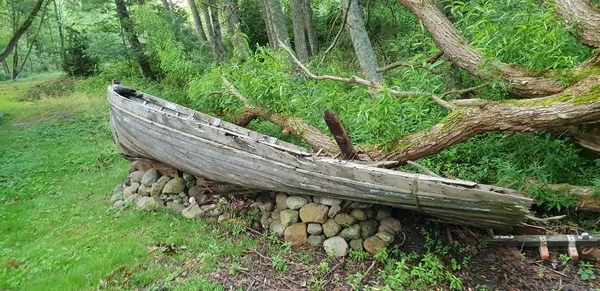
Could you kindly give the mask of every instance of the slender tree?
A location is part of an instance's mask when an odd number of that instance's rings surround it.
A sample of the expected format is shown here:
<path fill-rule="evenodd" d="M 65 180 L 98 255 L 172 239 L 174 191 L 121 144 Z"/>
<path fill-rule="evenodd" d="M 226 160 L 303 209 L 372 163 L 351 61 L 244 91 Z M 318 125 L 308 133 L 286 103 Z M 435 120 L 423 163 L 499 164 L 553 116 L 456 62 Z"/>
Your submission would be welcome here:
<path fill-rule="evenodd" d="M 355 52 L 359 61 L 362 71 L 366 79 L 380 84 L 383 80 L 382 76 L 377 71 L 378 67 L 378 63 L 365 27 L 362 14 L 362 7 L 358 0 L 343 0 L 342 5 L 344 9 L 348 9 L 347 14 L 346 28 L 349 32 Z"/>
<path fill-rule="evenodd" d="M 309 45 L 310 50 L 310 54 L 313 56 L 318 53 L 318 46 L 316 30 L 314 26 L 314 22 L 312 10 L 311 1 L 309 0 L 304 0 L 304 25 Z"/>
<path fill-rule="evenodd" d="M 307 63 L 308 59 L 308 50 L 306 36 L 305 21 L 304 0 L 291 0 L 290 3 L 292 20 L 294 39 L 294 44 L 296 55 L 302 63 Z"/>
<path fill-rule="evenodd" d="M 223 44 L 220 25 L 219 16 L 219 11 L 216 0 L 209 0 L 210 6 L 210 14 L 212 22 L 213 34 L 213 39 L 215 47 L 216 54 L 217 60 L 221 61 L 225 60 L 225 50 Z"/>
<path fill-rule="evenodd" d="M 208 39 L 203 27 L 202 23 L 197 6 L 195 0 L 188 0 L 188 2 L 191 12 L 196 29 L 202 40 L 207 41 L 208 41 Z"/>
<path fill-rule="evenodd" d="M 238 11 L 238 7 L 237 0 L 223 0 L 223 10 L 225 13 L 225 20 L 227 27 L 229 37 L 231 37 L 234 48 L 234 52 L 237 57 L 242 60 L 245 60 L 248 56 L 246 45 L 245 41 L 241 35 L 241 31 L 239 23 Z"/>
<path fill-rule="evenodd" d="M 144 50 L 142 46 L 134 29 L 134 25 L 132 20 L 130 19 L 128 10 L 124 0 L 115 0 L 117 15 L 119 19 L 124 33 L 131 47 L 132 53 L 136 59 L 141 74 L 144 78 L 155 79 L 156 77 L 154 73 L 152 72 L 149 61 L 144 53 Z"/>

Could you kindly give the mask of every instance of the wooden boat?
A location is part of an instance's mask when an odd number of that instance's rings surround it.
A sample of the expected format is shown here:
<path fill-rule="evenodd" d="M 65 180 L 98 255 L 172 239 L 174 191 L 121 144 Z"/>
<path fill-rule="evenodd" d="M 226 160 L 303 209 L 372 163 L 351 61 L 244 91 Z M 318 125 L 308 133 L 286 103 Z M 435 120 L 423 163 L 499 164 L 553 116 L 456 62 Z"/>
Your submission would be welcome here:
<path fill-rule="evenodd" d="M 423 213 L 450 222 L 491 229 L 510 229 L 523 223 L 529 213 L 532 200 L 513 190 L 471 182 L 379 168 L 363 162 L 338 160 L 332 157 L 317 156 L 305 148 L 252 131 L 147 94 L 126 97 L 116 93 L 114 85 L 108 88 L 108 99 L 110 106 L 110 122 L 114 140 L 121 152 L 128 158 L 145 158 L 155 160 L 206 179 L 242 186 L 246 188 L 330 197 L 391 206 Z"/>

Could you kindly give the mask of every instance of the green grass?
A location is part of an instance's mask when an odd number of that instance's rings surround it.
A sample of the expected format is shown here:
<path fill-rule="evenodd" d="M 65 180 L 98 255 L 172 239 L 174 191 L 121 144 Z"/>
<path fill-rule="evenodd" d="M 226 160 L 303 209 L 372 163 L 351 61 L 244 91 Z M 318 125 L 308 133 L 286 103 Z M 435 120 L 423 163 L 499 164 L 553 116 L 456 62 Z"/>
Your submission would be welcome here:
<path fill-rule="evenodd" d="M 102 278 L 109 288 L 159 288 L 193 290 L 215 287 L 202 275 L 214 269 L 224 256 L 239 255 L 248 247 L 254 244 L 253 239 L 244 239 L 234 242 L 230 239 L 219 239 L 213 226 L 202 221 L 191 221 L 167 212 L 143 213 L 130 209 L 117 214 L 110 206 L 109 199 L 112 189 L 126 176 L 128 164 L 120 155 L 112 141 L 108 119 L 108 108 L 104 95 L 88 95 L 76 93 L 64 97 L 33 102 L 19 102 L 13 101 L 33 85 L 56 77 L 35 80 L 0 83 L 0 108 L 6 116 L 0 122 L 0 290 L 69 290 L 96 289 Z M 182 248 L 174 255 L 149 253 L 147 249 L 161 242 L 173 243 Z M 191 270 L 201 275 L 176 285 L 168 280 L 175 274 L 190 268 L 190 261 L 196 261 Z M 136 270 L 132 275 L 122 270 Z"/>

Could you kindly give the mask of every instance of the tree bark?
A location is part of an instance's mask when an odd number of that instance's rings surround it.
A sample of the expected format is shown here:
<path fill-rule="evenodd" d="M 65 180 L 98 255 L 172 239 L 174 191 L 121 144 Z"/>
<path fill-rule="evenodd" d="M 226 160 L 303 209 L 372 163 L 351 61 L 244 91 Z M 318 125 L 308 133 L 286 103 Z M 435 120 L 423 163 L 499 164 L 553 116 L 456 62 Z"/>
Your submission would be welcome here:
<path fill-rule="evenodd" d="M 61 14 L 59 10 L 56 1 L 58 0 L 53 0 L 55 16 L 57 23 L 59 35 L 60 45 L 60 52 L 61 60 L 64 61 L 66 53 L 65 48 L 64 35 L 62 19 Z"/>
<path fill-rule="evenodd" d="M 207 37 L 210 43 L 211 43 L 211 47 L 214 55 L 217 57 L 216 46 L 214 39 L 212 23 L 210 16 L 209 7 L 207 3 L 203 2 L 201 2 L 203 13 L 204 18 L 204 22 L 206 26 L 207 33 Z"/>
<path fill-rule="evenodd" d="M 26 20 L 21 25 L 14 33 L 8 42 L 8 43 L 4 49 L 0 54 L 0 61 L 5 60 L 15 47 L 18 41 L 21 37 L 28 29 L 33 22 L 35 18 L 42 6 L 44 0 L 38 0 Z"/>
<path fill-rule="evenodd" d="M 377 83 L 382 83 L 383 79 L 381 75 L 377 72 L 378 66 L 377 60 L 367 33 L 362 16 L 362 8 L 360 5 L 358 0 L 343 0 L 342 5 L 344 9 L 348 9 L 347 21 L 346 26 L 350 34 L 354 49 L 360 64 L 363 73 L 366 79 L 370 80 Z"/>
<path fill-rule="evenodd" d="M 578 144 L 582 147 L 586 149 L 600 154 L 600 123 L 595 123 L 593 124 L 585 124 L 566 128 L 562 128 L 555 130 L 562 133 L 562 132 L 566 133 Z"/>
<path fill-rule="evenodd" d="M 274 34 L 275 42 L 275 47 L 279 47 L 279 41 L 283 42 L 286 46 L 290 46 L 287 27 L 286 26 L 280 2 L 280 0 L 266 0 L 267 8 L 268 9 L 267 14 L 270 20 L 272 26 L 272 30 Z"/>
<path fill-rule="evenodd" d="M 306 32 L 307 37 L 310 50 L 310 55 L 313 56 L 317 55 L 318 51 L 318 43 L 317 39 L 316 30 L 314 26 L 314 22 L 312 10 L 311 1 L 309 0 L 303 0 L 304 4 L 304 25 Z"/>
<path fill-rule="evenodd" d="M 589 0 L 555 0 L 558 15 L 562 18 L 566 25 L 570 28 L 573 35 L 582 43 L 591 47 L 596 48 L 600 48 L 600 12 Z"/>
<path fill-rule="evenodd" d="M 261 2 L 262 14 L 266 29 L 269 43 L 269 47 L 273 49 L 277 48 L 278 46 L 276 39 L 276 37 L 273 29 L 274 25 L 273 25 L 270 17 L 269 12 L 268 0 L 261 0 Z"/>
<path fill-rule="evenodd" d="M 234 52 L 238 59 L 243 60 L 247 60 L 248 56 L 246 44 L 241 34 L 239 23 L 239 18 L 237 13 L 238 7 L 237 0 L 223 0 L 223 7 L 226 14 L 226 21 L 228 33 L 232 39 L 232 43 L 234 47 Z"/>
<path fill-rule="evenodd" d="M 308 61 L 308 52 L 306 36 L 305 32 L 304 5 L 303 0 L 292 0 L 290 2 L 292 22 L 293 28 L 294 40 L 294 44 L 296 55 L 300 61 L 305 65 Z"/>
<path fill-rule="evenodd" d="M 208 39 L 203 27 L 202 23 L 197 6 L 195 0 L 188 0 L 188 2 L 191 12 L 196 29 L 198 33 L 203 41 L 208 41 Z"/>
<path fill-rule="evenodd" d="M 470 73 L 486 80 L 490 80 L 496 77 L 509 84 L 509 92 L 517 96 L 530 98 L 531 97 L 541 97 L 559 93 L 565 89 L 564 85 L 557 81 L 542 77 L 536 77 L 536 73 L 521 67 L 504 63 L 493 59 L 489 64 L 484 60 L 481 53 L 470 46 L 467 41 L 463 39 L 458 31 L 431 0 L 398 0 L 398 2 L 410 10 L 423 24 L 427 28 L 437 45 L 445 54 L 450 60 Z"/>
<path fill-rule="evenodd" d="M 370 151 L 370 155 L 379 160 L 397 161 L 400 165 L 409 160 L 415 160 L 435 154 L 455 144 L 463 142 L 476 135 L 481 133 L 497 131 L 530 132 L 578 125 L 584 123 L 600 120 L 600 76 L 592 76 L 558 94 L 541 98 L 518 100 L 494 101 L 477 100 L 472 99 L 464 101 L 460 100 L 454 101 L 458 107 L 439 123 L 435 125 L 430 129 L 405 136 L 392 142 L 390 153 L 385 153 L 381 148 Z M 473 106 L 468 106 L 469 101 Z"/>
<path fill-rule="evenodd" d="M 136 59 L 141 74 L 144 78 L 153 79 L 157 78 L 151 69 L 150 64 L 146 56 L 145 56 L 143 48 L 134 29 L 133 21 L 129 17 L 129 13 L 126 6 L 124 0 L 115 0 L 117 15 L 119 19 L 125 35 L 128 40 L 132 50 L 133 54 Z"/>
<path fill-rule="evenodd" d="M 18 39 L 14 46 L 14 51 L 13 56 L 12 63 L 11 80 L 14 81 L 16 80 L 18 73 L 18 66 L 19 54 Z"/>
<path fill-rule="evenodd" d="M 212 28 L 213 26 L 213 32 L 217 53 L 217 59 L 221 61 L 225 61 L 225 50 L 223 44 L 221 33 L 221 29 L 219 19 L 217 1 L 215 0 L 209 0 L 211 13 L 211 18 L 213 23 Z"/>

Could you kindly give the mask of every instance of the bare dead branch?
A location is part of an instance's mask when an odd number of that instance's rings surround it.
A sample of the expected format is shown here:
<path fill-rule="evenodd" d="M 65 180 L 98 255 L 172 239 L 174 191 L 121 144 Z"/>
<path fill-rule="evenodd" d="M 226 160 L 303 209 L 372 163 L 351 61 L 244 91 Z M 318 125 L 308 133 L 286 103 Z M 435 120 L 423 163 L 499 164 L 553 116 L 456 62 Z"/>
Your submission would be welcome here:
<path fill-rule="evenodd" d="M 250 105 L 249 101 L 236 89 L 234 85 L 223 76 L 222 77 L 222 81 L 228 89 L 229 93 L 237 97 L 244 105 L 244 111 L 242 115 L 238 120 L 238 124 L 244 122 L 248 122 L 255 118 L 260 118 L 269 121 L 290 133 L 300 136 L 306 143 L 312 147 L 314 151 L 320 151 L 325 154 L 330 155 L 334 155 L 340 153 L 334 140 L 321 132 L 320 130 L 301 119 L 272 112 L 268 109 Z"/>
<path fill-rule="evenodd" d="M 235 96 L 243 103 L 245 107 L 250 107 L 248 100 L 234 87 L 232 83 L 231 83 L 223 76 L 221 76 L 223 82 L 228 89 L 231 94 Z"/>
<path fill-rule="evenodd" d="M 327 80 L 348 83 L 353 83 L 362 85 L 381 93 L 384 92 L 388 92 L 393 95 L 400 98 L 428 97 L 433 99 L 436 103 L 445 108 L 450 110 L 454 108 L 454 106 L 431 93 L 411 91 L 404 92 L 386 88 L 381 84 L 377 82 L 371 81 L 355 76 L 347 78 L 329 75 L 317 75 L 313 73 L 297 59 L 293 52 L 280 41 L 279 46 L 287 52 L 294 62 L 310 79 L 317 80 Z"/>
<path fill-rule="evenodd" d="M 443 98 L 447 96 L 454 95 L 462 95 L 462 94 L 474 91 L 488 86 L 492 84 L 492 82 L 488 82 L 475 86 L 463 89 L 459 89 L 446 92 L 441 95 L 440 98 Z"/>
<path fill-rule="evenodd" d="M 325 52 L 319 64 L 319 67 L 323 64 L 327 56 L 337 43 L 346 25 L 347 20 L 349 12 L 350 5 L 351 3 L 349 2 L 344 13 L 344 17 L 339 30 L 332 42 Z"/>
<path fill-rule="evenodd" d="M 441 176 L 432 171 L 426 167 L 423 166 L 415 162 L 409 160 L 408 159 L 407 164 L 422 171 L 427 174 L 431 176 L 440 177 L 441 179 Z"/>
<path fill-rule="evenodd" d="M 434 74 L 440 74 L 441 72 L 440 70 L 432 66 L 428 65 L 424 65 L 419 62 L 414 62 L 399 61 L 392 63 L 383 67 L 377 68 L 377 72 L 381 73 L 386 72 L 399 67 L 410 67 L 421 68 L 429 71 Z M 439 52 L 429 57 L 426 61 L 427 64 L 432 64 L 436 62 L 443 54 L 443 52 Z"/>

